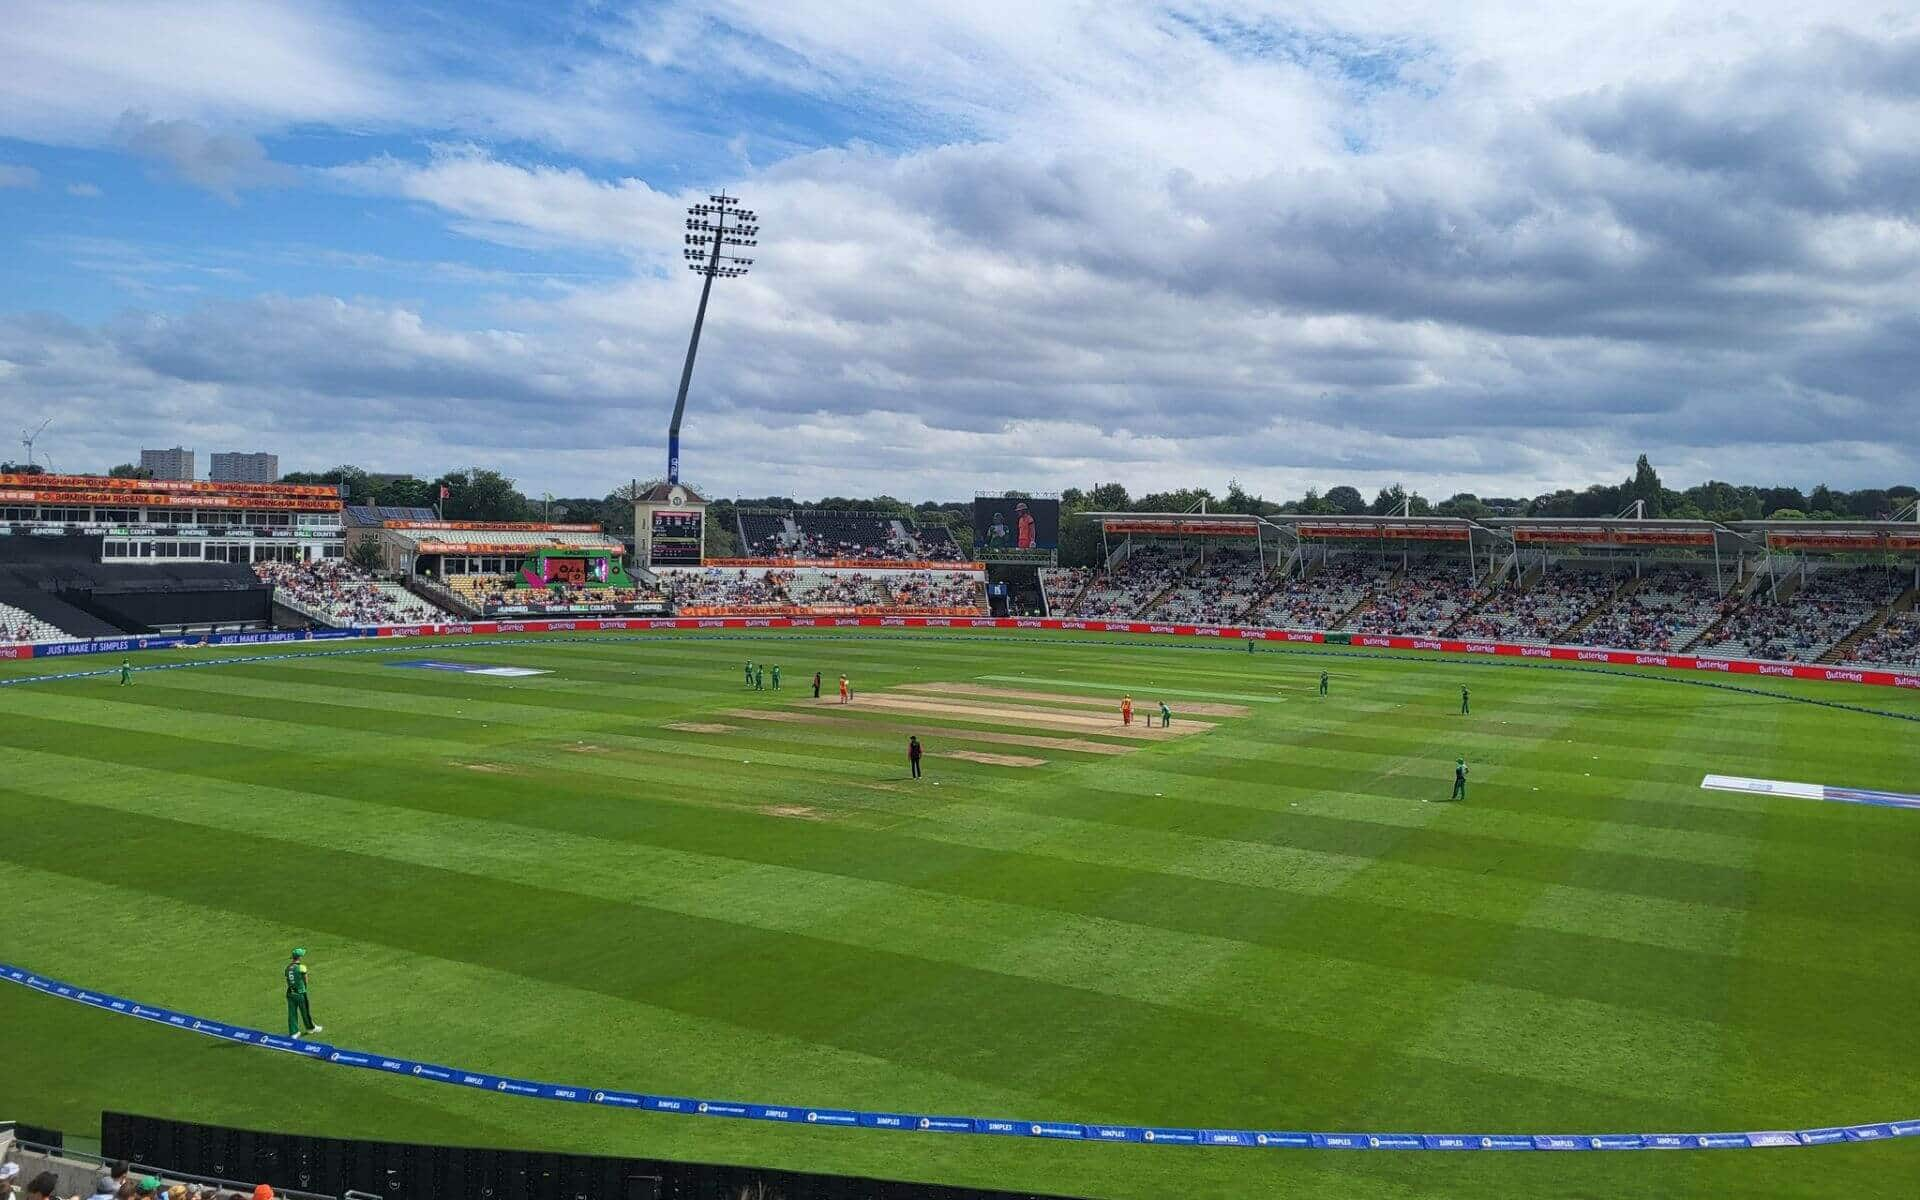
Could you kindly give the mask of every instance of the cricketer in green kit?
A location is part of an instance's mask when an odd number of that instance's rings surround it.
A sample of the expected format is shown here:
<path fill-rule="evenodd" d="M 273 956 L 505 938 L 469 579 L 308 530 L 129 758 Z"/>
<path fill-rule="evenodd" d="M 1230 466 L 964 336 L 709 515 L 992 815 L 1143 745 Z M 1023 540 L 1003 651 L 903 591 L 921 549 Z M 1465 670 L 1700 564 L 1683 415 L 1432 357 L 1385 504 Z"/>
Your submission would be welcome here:
<path fill-rule="evenodd" d="M 1162 718 L 1162 728 L 1170 726 L 1171 718 L 1171 713 L 1169 708 L 1164 700 L 1159 703 L 1160 714 Z"/>
<path fill-rule="evenodd" d="M 131 681 L 131 670 L 129 660 L 123 659 L 120 669 L 120 684 L 123 686 L 129 685 Z"/>
<path fill-rule="evenodd" d="M 1469 691 L 1466 686 L 1462 686 L 1461 691 L 1461 707 L 1460 711 L 1462 715 L 1470 714 Z"/>
<path fill-rule="evenodd" d="M 307 968 L 304 962 L 306 948 L 295 948 L 285 969 L 286 992 L 289 1038 L 322 1032 L 322 1027 L 314 1022 L 310 1009 L 307 978 Z"/>
<path fill-rule="evenodd" d="M 765 681 L 765 670 L 764 666 L 756 666 L 754 672 L 753 685 L 755 690 L 763 690 Z"/>
<path fill-rule="evenodd" d="M 1325 671 L 1321 671 L 1319 678 L 1319 695 L 1325 696 L 1329 694 L 1329 674 Z"/>
<path fill-rule="evenodd" d="M 750 659 L 745 664 L 745 684 L 750 687 L 753 685 L 754 673 L 754 665 Z"/>
<path fill-rule="evenodd" d="M 1466 795 L 1468 768 L 1463 758 L 1456 759 L 1453 789 L 1450 800 L 1465 801 Z"/>
<path fill-rule="evenodd" d="M 778 664 L 774 664 L 771 669 L 772 683 L 773 689 L 778 690 L 781 686 L 781 669 Z"/>

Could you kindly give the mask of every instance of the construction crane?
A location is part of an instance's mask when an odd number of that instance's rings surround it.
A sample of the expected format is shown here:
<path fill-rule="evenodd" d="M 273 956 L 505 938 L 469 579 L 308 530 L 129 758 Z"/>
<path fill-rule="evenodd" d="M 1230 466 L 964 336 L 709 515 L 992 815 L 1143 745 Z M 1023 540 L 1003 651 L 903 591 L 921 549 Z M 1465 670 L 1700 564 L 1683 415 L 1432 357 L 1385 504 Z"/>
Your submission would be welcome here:
<path fill-rule="evenodd" d="M 21 443 L 25 449 L 26 455 L 25 465 L 30 468 L 33 464 L 34 446 L 36 440 L 52 421 L 50 417 L 43 421 L 39 427 L 30 431 L 23 428 Z"/>

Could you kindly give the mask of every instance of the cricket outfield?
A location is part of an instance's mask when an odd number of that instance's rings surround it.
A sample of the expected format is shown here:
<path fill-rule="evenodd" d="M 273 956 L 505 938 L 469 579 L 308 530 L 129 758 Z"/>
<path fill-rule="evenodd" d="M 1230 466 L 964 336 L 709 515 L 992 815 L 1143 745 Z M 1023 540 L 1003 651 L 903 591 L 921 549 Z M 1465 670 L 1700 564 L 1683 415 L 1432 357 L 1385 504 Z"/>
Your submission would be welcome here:
<path fill-rule="evenodd" d="M 1238 648 L 1096 635 L 758 632 L 533 638 L 140 654 L 128 687 L 108 662 L 60 665 L 99 675 L 0 687 L 0 961 L 217 1020 L 277 1028 L 286 950 L 308 947 L 314 1013 L 340 1045 L 535 1079 L 799 1105 L 1183 1127 L 1478 1132 L 1785 1130 L 1920 1116 L 1920 1030 L 1907 1017 L 1920 984 L 1920 811 L 1701 789 L 1706 774 L 1920 792 L 1920 695 L 1770 679 L 1742 692 L 1659 671 L 1602 671 L 1318 648 Z M 87 1133 L 103 1108 L 299 1132 L 728 1161 L 1094 1196 L 1911 1195 L 1920 1176 L 1920 1139 L 1790 1150 L 1609 1154 L 1398 1154 L 1071 1144 L 703 1120 L 471 1092 L 234 1046 L 0 986 L 0 1116 Z M 782 666 L 782 688 L 746 686 L 747 660 Z M 1446 804 L 1458 756 L 1472 771 L 1467 803 Z M 925 779 L 909 778 L 907 735 L 926 745 Z M 0 679 L 45 673 L 45 660 L 0 664 Z"/>

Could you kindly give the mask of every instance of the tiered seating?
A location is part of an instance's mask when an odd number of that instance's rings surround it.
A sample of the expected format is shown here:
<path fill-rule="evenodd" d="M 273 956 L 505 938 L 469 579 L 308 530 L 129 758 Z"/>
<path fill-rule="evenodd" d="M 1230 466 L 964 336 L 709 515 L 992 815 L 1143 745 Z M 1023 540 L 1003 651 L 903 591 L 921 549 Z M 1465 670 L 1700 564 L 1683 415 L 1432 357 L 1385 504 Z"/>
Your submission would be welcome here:
<path fill-rule="evenodd" d="M 1149 546 L 1132 551 L 1117 570 L 1100 572 L 1091 582 L 1069 615 L 1097 619 L 1137 619 L 1150 602 L 1177 580 L 1190 561 L 1181 552 L 1167 547 Z"/>
<path fill-rule="evenodd" d="M 858 571 L 844 572 L 795 571 L 788 574 L 785 586 L 787 593 L 795 604 L 805 607 L 877 607 L 887 605 L 888 599 L 877 578 Z"/>
<path fill-rule="evenodd" d="M 755 558 L 788 558 L 804 560 L 842 559 L 897 562 L 926 561 L 961 561 L 964 557 L 949 530 L 942 526 L 915 527 L 911 521 L 870 515 L 802 510 L 788 513 L 745 512 L 739 518 L 744 556 Z"/>
<path fill-rule="evenodd" d="M 1330 630 L 1361 600 L 1382 583 L 1399 565 L 1397 561 L 1354 556 L 1333 559 L 1308 577 L 1290 577 L 1260 602 L 1250 619 L 1253 624 L 1276 628 Z"/>
<path fill-rule="evenodd" d="M 1857 646 L 1848 661 L 1853 664 L 1920 668 L 1920 608 L 1893 614 L 1883 626 Z"/>
<path fill-rule="evenodd" d="M 784 518 L 781 514 L 750 512 L 744 512 L 739 515 L 743 554 L 748 557 L 761 558 L 777 556 L 790 553 Z"/>
<path fill-rule="evenodd" d="M 67 640 L 69 635 L 47 622 L 21 609 L 5 603 L 0 603 L 0 643 L 22 643 Z"/>
<path fill-rule="evenodd" d="M 914 527 L 914 536 L 920 547 L 920 556 L 924 561 L 937 562 L 960 562 L 966 560 L 962 550 L 949 529 L 942 525 L 923 525 Z"/>
<path fill-rule="evenodd" d="M 517 588 L 513 576 L 469 574 L 450 576 L 446 582 L 457 595 L 484 613 L 491 613 L 504 606 L 552 603 L 608 604 L 628 605 L 660 602 L 665 598 L 660 591 L 647 589 L 572 587 L 556 595 L 552 589 Z"/>
<path fill-rule="evenodd" d="M 1269 568 L 1256 558 L 1222 554 L 1211 559 L 1180 579 L 1154 610 L 1146 615 L 1148 619 L 1208 625 L 1222 625 L 1237 622 L 1261 590 Z"/>
<path fill-rule="evenodd" d="M 1038 574 L 1048 613 L 1060 617 L 1080 594 L 1095 573 L 1090 567 L 1041 567 Z"/>
<path fill-rule="evenodd" d="M 668 571 L 660 573 L 670 601 L 676 609 L 699 608 L 745 608 L 787 606 L 793 603 L 784 586 L 792 572 L 772 569 L 732 569 L 710 568 L 703 571 Z"/>
<path fill-rule="evenodd" d="M 1624 596 L 1583 631 L 1577 640 L 1588 645 L 1665 652 L 1681 650 L 1722 615 L 1725 601 L 1712 578 L 1695 569 L 1674 566 L 1655 568 L 1643 574 L 1638 588 Z"/>
<path fill-rule="evenodd" d="M 447 613 L 393 583 L 381 581 L 340 559 L 330 559 L 313 562 L 289 563 L 263 562 L 252 564 L 255 575 L 275 589 L 275 599 L 318 620 L 336 626 L 446 622 L 451 619 Z"/>
<path fill-rule="evenodd" d="M 1733 613 L 1716 632 L 1712 645 L 1696 648 L 1703 654 L 1813 663 L 1849 633 L 1866 621 L 1900 589 L 1883 571 L 1869 569 L 1827 571 L 1808 575 L 1803 585 L 1784 601 L 1776 604 L 1765 589 L 1758 593 L 1745 607 Z"/>
<path fill-rule="evenodd" d="M 1489 597 L 1484 606 L 1461 623 L 1457 636 L 1517 642 L 1549 643 L 1604 601 L 1621 582 L 1621 576 L 1612 572 L 1574 568 L 1557 568 L 1548 570 L 1535 584 L 1526 588 L 1505 587 Z"/>
<path fill-rule="evenodd" d="M 959 571 L 924 571 L 888 576 L 881 581 L 890 594 L 893 608 L 949 612 L 957 610 L 985 613 L 987 607 L 984 575 Z"/>
<path fill-rule="evenodd" d="M 1346 624 L 1352 632 L 1437 637 L 1455 623 L 1481 594 L 1481 586 L 1473 579 L 1471 563 L 1463 559 L 1425 558 L 1410 560 L 1403 571 L 1381 582 L 1375 589 L 1371 604 Z"/>
<path fill-rule="evenodd" d="M 506 586 L 509 577 L 500 575 L 470 574 L 450 575 L 444 582 L 454 593 L 477 608 L 484 610 L 492 598 Z"/>

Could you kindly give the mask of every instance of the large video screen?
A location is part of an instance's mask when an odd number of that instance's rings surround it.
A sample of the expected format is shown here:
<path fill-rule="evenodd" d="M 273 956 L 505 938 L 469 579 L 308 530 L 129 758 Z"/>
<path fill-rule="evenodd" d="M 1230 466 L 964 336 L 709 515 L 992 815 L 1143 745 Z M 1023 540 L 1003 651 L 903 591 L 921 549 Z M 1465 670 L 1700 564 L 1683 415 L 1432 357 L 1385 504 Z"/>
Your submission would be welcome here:
<path fill-rule="evenodd" d="M 975 557 L 987 557 L 996 552 L 1050 551 L 1058 547 L 1060 505 L 1058 499 L 1034 499 L 1014 497 L 978 497 L 974 503 Z"/>
<path fill-rule="evenodd" d="M 650 565 L 674 566 L 697 565 L 702 561 L 703 535 L 703 514 L 699 512 L 656 511 L 652 514 Z"/>

